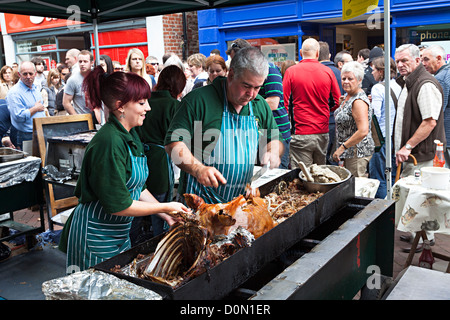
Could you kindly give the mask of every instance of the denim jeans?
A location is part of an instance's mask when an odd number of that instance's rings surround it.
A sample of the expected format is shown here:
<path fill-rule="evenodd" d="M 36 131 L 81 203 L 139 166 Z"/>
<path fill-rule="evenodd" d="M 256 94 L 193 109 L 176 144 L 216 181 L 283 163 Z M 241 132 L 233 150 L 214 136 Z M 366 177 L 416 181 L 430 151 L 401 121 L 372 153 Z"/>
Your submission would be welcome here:
<path fill-rule="evenodd" d="M 379 187 L 375 196 L 375 198 L 379 198 L 384 199 L 387 194 L 387 186 L 385 170 L 386 168 L 386 144 L 384 144 L 379 151 L 374 153 L 369 163 L 369 178 L 378 179 L 380 183 Z M 392 166 L 391 179 L 392 185 L 395 181 L 396 169 L 397 169 L 395 161 L 395 154 L 392 154 Z"/>
<path fill-rule="evenodd" d="M 23 150 L 23 141 L 27 141 L 32 140 L 33 134 L 32 132 L 25 132 L 18 130 L 17 131 L 17 143 L 16 147 L 21 150 Z"/>
<path fill-rule="evenodd" d="M 290 141 L 288 142 L 284 140 L 283 143 L 284 148 L 284 152 L 282 156 L 281 157 L 281 162 L 279 168 L 284 169 L 289 169 L 290 160 L 289 159 Z"/>

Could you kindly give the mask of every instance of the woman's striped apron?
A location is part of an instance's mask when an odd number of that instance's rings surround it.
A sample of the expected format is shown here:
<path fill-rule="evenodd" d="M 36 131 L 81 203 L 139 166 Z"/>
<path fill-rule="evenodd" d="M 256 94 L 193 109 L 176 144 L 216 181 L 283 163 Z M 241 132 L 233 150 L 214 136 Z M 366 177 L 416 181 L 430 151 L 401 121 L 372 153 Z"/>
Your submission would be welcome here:
<path fill-rule="evenodd" d="M 118 254 L 130 248 L 129 232 L 133 218 L 134 217 L 118 216 L 104 212 L 103 208 L 98 200 L 87 203 L 78 205 L 73 212 L 73 217 L 71 223 L 67 250 L 67 273 L 84 270 Z M 138 200 L 148 175 L 147 161 L 145 156 L 133 156 L 131 150 L 128 146 L 132 164 L 132 173 L 126 185 L 133 200 Z"/>
<path fill-rule="evenodd" d="M 229 112 L 227 99 L 225 92 L 225 97 L 220 136 L 210 156 L 204 162 L 205 165 L 212 166 L 216 168 L 224 177 L 228 182 L 224 185 L 220 185 L 217 189 L 212 187 L 206 187 L 199 183 L 195 177 L 187 174 L 186 193 L 192 193 L 200 196 L 208 203 L 224 203 L 230 201 L 244 192 L 246 185 L 250 180 L 253 174 L 253 170 L 256 159 L 258 147 L 258 125 L 254 115 L 251 101 L 249 105 L 250 116 L 241 116 Z"/>

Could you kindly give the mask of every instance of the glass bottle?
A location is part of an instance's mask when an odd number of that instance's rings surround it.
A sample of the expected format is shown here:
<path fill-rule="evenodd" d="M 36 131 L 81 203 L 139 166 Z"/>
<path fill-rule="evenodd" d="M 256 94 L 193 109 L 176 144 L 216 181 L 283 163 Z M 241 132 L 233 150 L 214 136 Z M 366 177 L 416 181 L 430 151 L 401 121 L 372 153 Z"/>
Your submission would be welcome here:
<path fill-rule="evenodd" d="M 428 269 L 432 269 L 432 266 L 435 260 L 433 255 L 431 251 L 430 242 L 429 240 L 424 240 L 423 245 L 423 250 L 420 257 L 419 258 L 419 267 L 428 268 Z"/>
<path fill-rule="evenodd" d="M 444 167 L 445 163 L 444 151 L 443 147 L 443 143 L 439 141 L 435 143 L 437 144 L 435 156 L 433 162 L 433 166 L 436 167 Z"/>

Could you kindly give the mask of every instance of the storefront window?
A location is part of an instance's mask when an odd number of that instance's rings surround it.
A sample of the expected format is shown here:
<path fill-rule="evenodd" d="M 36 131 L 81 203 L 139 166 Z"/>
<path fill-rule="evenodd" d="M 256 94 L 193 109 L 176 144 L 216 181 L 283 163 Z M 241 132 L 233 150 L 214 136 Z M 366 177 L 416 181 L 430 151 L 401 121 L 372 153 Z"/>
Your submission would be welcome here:
<path fill-rule="evenodd" d="M 56 42 L 56 38 L 54 37 L 51 37 L 47 38 L 43 38 L 26 40 L 22 40 L 16 41 L 17 51 L 18 54 L 30 53 L 46 51 L 55 50 L 57 49 Z"/>
<path fill-rule="evenodd" d="M 24 61 L 31 61 L 32 58 L 38 56 L 44 59 L 46 65 L 45 70 L 56 68 L 57 56 L 57 42 L 56 37 L 46 37 L 48 38 L 43 38 L 23 40 L 16 40 L 16 49 L 18 61 L 20 63 Z"/>
<path fill-rule="evenodd" d="M 438 44 L 442 46 L 448 54 L 450 51 L 450 24 L 442 24 L 438 25 L 428 25 L 416 27 L 408 28 L 397 28 L 397 35 L 396 48 L 403 44 L 410 43 L 418 45 L 425 45 Z"/>
<path fill-rule="evenodd" d="M 279 67 L 281 67 L 281 65 L 284 61 L 289 60 L 298 61 L 298 36 L 287 36 L 285 37 L 264 38 L 250 39 L 246 39 L 252 46 L 260 48 L 270 62 L 272 62 Z M 234 41 L 228 41 L 227 45 L 229 49 Z"/>

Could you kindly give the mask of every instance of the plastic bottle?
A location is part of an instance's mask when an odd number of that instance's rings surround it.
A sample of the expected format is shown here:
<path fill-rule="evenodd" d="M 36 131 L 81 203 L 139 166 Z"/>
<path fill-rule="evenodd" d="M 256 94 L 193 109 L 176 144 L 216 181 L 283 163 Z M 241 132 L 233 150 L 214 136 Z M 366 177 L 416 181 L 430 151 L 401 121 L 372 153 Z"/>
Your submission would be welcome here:
<path fill-rule="evenodd" d="M 419 258 L 419 266 L 425 268 L 432 269 L 432 266 L 435 260 L 431 251 L 430 242 L 429 240 L 424 240 L 423 245 L 423 250 L 420 257 Z"/>
<path fill-rule="evenodd" d="M 435 156 L 433 162 L 433 166 L 436 167 L 444 167 L 445 163 L 444 151 L 443 147 L 443 143 L 438 140 L 435 140 L 436 145 L 437 144 Z"/>

